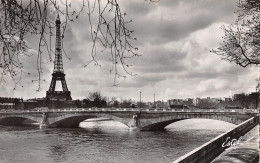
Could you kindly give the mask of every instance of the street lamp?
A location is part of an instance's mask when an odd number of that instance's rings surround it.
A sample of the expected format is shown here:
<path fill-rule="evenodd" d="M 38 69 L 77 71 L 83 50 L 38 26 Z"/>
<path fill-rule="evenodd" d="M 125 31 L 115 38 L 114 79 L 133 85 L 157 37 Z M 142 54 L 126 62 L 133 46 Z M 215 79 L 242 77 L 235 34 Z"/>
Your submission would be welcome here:
<path fill-rule="evenodd" d="M 140 101 L 139 108 L 141 108 L 141 90 L 140 93 Z"/>
<path fill-rule="evenodd" d="M 256 111 L 258 108 L 258 100 L 259 98 L 258 93 L 258 89 L 256 87 Z"/>
<path fill-rule="evenodd" d="M 154 95 L 154 106 L 156 109 L 155 98 L 155 92 Z"/>
<path fill-rule="evenodd" d="M 155 92 L 154 94 L 154 106 L 155 104 Z"/>

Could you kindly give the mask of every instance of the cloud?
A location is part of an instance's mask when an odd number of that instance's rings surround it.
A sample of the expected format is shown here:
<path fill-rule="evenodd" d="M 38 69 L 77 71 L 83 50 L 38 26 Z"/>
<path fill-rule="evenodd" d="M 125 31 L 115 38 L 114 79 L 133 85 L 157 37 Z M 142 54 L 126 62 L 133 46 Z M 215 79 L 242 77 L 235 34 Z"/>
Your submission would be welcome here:
<path fill-rule="evenodd" d="M 140 90 L 142 94 L 143 101 L 153 101 L 153 94 L 156 94 L 156 99 L 163 100 L 174 98 L 201 97 L 224 97 L 229 96 L 235 93 L 254 91 L 256 85 L 257 71 L 257 67 L 242 68 L 222 60 L 220 56 L 210 53 L 210 50 L 218 46 L 224 33 L 220 28 L 222 24 L 227 25 L 234 22 L 236 6 L 235 1 L 217 0 L 186 0 L 178 1 L 166 0 L 150 4 L 144 1 L 136 0 L 131 1 L 119 1 L 122 8 L 122 12 L 127 12 L 127 19 L 133 19 L 133 23 L 128 27 L 135 31 L 135 35 L 139 40 L 133 44 L 138 45 L 140 57 L 127 60 L 128 65 L 132 65 L 128 70 L 138 75 L 125 78 L 116 78 L 117 87 L 113 87 L 114 78 L 114 74 L 110 72 L 112 65 L 109 51 L 101 52 L 102 48 L 98 44 L 97 55 L 97 60 L 101 66 L 94 66 L 91 64 L 84 68 L 84 65 L 91 60 L 91 51 L 92 45 L 87 14 L 85 12 L 80 15 L 80 19 L 67 27 L 64 40 L 64 48 L 70 60 L 68 60 L 64 54 L 63 59 L 66 76 L 67 85 L 72 94 L 73 99 L 81 99 L 87 96 L 89 92 L 99 91 L 105 96 L 139 100 Z M 45 96 L 45 92 L 49 87 L 53 65 L 46 56 L 43 64 L 44 70 L 43 78 L 47 81 L 42 83 L 42 90 L 36 93 L 37 83 L 32 83 L 30 77 L 22 79 L 24 87 L 17 89 L 14 94 L 9 87 L 0 86 L 1 96 L 5 95 L 27 98 Z M 32 72 L 33 78 L 37 77 L 35 69 L 35 58 L 28 58 L 25 70 Z M 37 38 L 29 37 L 28 41 L 37 52 Z M 118 68 L 121 73 L 123 68 Z"/>
<path fill-rule="evenodd" d="M 146 45 L 144 50 L 139 53 L 143 56 L 141 57 L 136 62 L 136 70 L 140 72 L 141 73 L 156 73 L 175 72 L 184 71 L 185 69 L 182 65 L 181 61 L 186 57 L 186 54 L 181 52 L 176 49 L 171 49 L 162 45 L 158 46 L 152 46 Z"/>
<path fill-rule="evenodd" d="M 235 8 L 235 4 L 234 1 L 216 1 L 212 0 L 208 1 L 198 1 L 187 0 L 183 1 L 165 1 L 156 3 L 157 7 L 153 8 L 153 10 L 149 10 L 150 12 L 141 17 L 137 17 L 134 24 L 137 34 L 141 40 L 146 43 L 150 43 L 154 45 L 162 44 L 174 40 L 178 40 L 188 36 L 191 33 L 204 28 L 212 24 L 217 21 L 221 20 L 222 22 L 231 19 L 235 16 L 234 12 Z M 150 6 L 153 7 L 153 5 Z"/>

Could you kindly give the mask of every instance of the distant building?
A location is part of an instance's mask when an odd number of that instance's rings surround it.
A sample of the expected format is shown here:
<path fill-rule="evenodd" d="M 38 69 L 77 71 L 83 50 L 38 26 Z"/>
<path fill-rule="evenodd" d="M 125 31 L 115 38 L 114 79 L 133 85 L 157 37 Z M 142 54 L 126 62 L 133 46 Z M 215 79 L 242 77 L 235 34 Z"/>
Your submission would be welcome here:
<path fill-rule="evenodd" d="M 195 100 L 191 98 L 186 98 L 188 99 L 172 99 L 167 101 L 169 107 L 170 105 L 170 107 L 173 106 L 171 107 L 176 106 L 183 106 L 184 105 L 189 106 L 193 106 L 194 105 L 193 101 Z"/>
<path fill-rule="evenodd" d="M 160 101 L 155 101 L 155 108 L 165 108 L 169 107 L 168 102 Z"/>
<path fill-rule="evenodd" d="M 24 102 L 23 100 L 24 109 L 27 110 L 33 109 L 37 107 L 38 107 L 38 102 L 35 100 L 25 100 Z"/>
<path fill-rule="evenodd" d="M 200 99 L 201 98 L 196 98 L 194 99 L 193 100 L 193 104 L 194 106 L 198 106 Z"/>
<path fill-rule="evenodd" d="M 23 99 L 17 98 L 16 98 L 0 97 L 0 109 L 13 109 L 18 110 L 23 109 Z"/>
<path fill-rule="evenodd" d="M 222 98 L 214 98 L 210 99 L 212 103 L 219 103 L 223 101 Z"/>
<path fill-rule="evenodd" d="M 192 106 L 193 104 L 193 99 L 192 98 L 188 98 L 184 100 L 183 101 L 183 105 Z"/>
<path fill-rule="evenodd" d="M 229 98 L 224 98 L 224 101 L 227 102 L 228 102 L 232 101 L 232 98 L 228 97 Z"/>
<path fill-rule="evenodd" d="M 0 103 L 0 110 L 3 109 L 7 110 L 8 108 L 8 110 L 11 109 L 15 109 L 15 104 L 13 103 Z"/>
<path fill-rule="evenodd" d="M 169 106 L 172 105 L 183 105 L 183 100 L 181 99 L 170 99 L 172 100 L 168 100 L 167 103 Z"/>

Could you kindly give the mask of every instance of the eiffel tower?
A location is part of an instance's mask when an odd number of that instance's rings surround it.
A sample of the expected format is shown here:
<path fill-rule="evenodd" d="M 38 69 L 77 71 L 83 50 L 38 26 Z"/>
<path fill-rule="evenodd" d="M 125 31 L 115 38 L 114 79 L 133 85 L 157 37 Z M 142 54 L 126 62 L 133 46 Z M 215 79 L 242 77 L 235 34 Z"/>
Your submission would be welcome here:
<path fill-rule="evenodd" d="M 66 83 L 65 76 L 63 68 L 62 56 L 61 45 L 60 26 L 61 22 L 59 16 L 58 14 L 58 16 L 55 23 L 56 23 L 56 36 L 55 53 L 54 70 L 53 70 L 51 83 L 49 89 L 46 93 L 46 98 L 49 99 L 53 99 L 68 100 L 72 100 L 71 96 L 71 92 L 69 91 Z M 55 91 L 56 83 L 56 81 L 61 81 L 63 91 Z"/>

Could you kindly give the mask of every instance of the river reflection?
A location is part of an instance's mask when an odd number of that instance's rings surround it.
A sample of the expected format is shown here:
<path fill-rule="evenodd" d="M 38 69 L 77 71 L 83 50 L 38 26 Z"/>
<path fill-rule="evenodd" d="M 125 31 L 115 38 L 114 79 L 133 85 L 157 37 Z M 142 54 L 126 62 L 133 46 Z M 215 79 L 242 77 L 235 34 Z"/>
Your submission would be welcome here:
<path fill-rule="evenodd" d="M 0 149 L 0 154 L 1 162 L 48 162 L 52 163 L 57 162 L 103 162 L 120 163 L 118 162 L 130 163 L 134 162 L 137 163 L 150 162 L 154 163 L 167 162 L 171 162 L 179 157 L 231 128 L 236 126 L 225 122 L 210 120 L 194 120 L 186 120 L 177 122 L 166 127 L 166 130 L 162 132 L 151 132 L 147 131 L 143 132 L 129 130 L 126 126 L 118 122 L 111 121 L 95 122 L 82 122 L 79 129 L 40 129 L 36 127 L 10 127 L 0 126 L 0 140 L 1 144 Z"/>

